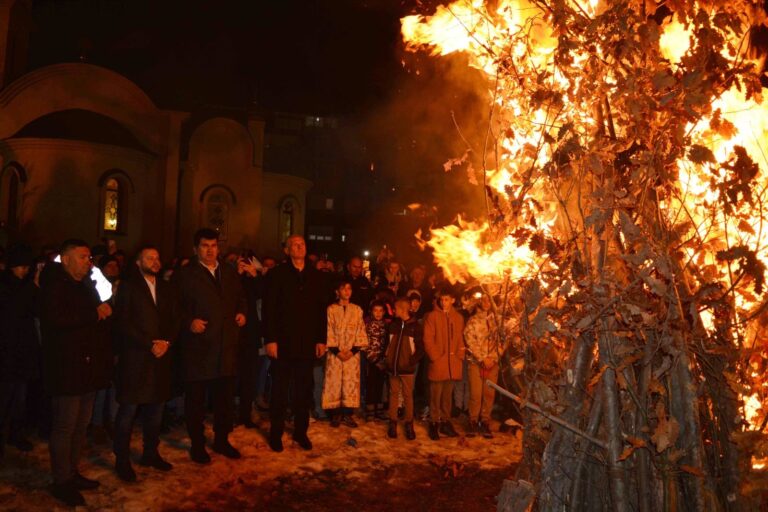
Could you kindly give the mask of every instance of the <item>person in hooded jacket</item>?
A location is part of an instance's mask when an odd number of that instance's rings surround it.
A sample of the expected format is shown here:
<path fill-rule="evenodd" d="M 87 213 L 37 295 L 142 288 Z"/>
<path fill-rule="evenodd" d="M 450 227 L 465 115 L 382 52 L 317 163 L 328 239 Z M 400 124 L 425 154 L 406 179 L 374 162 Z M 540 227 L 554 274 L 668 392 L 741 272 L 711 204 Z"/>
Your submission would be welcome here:
<path fill-rule="evenodd" d="M 388 329 L 389 341 L 384 358 L 387 371 L 389 375 L 389 425 L 387 435 L 391 438 L 397 438 L 398 404 L 399 395 L 402 391 L 404 405 L 404 426 L 406 438 L 410 440 L 415 439 L 415 432 L 413 427 L 414 405 L 413 396 L 416 370 L 419 362 L 425 353 L 422 337 L 422 331 L 418 321 L 410 312 L 410 300 L 404 296 L 396 300 L 395 305 L 396 318 L 390 323 Z"/>
<path fill-rule="evenodd" d="M 26 453 L 34 447 L 25 437 L 23 431 L 28 383 L 39 376 L 40 345 L 35 320 L 37 315 L 38 287 L 34 278 L 34 273 L 30 271 L 34 260 L 30 249 L 21 245 L 9 249 L 5 271 L 0 274 L 0 458 L 4 451 L 6 429 L 8 429 L 7 443 Z"/>

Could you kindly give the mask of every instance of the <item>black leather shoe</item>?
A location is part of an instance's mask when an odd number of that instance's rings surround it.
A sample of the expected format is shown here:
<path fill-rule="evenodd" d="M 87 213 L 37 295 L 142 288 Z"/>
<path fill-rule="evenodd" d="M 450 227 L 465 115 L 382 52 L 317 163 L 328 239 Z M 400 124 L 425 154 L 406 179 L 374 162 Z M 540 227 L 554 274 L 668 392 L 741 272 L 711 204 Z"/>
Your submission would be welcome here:
<path fill-rule="evenodd" d="M 396 439 L 397 437 L 397 422 L 395 421 L 390 420 L 389 423 L 387 431 L 387 436 L 392 439 Z"/>
<path fill-rule="evenodd" d="M 192 461 L 199 464 L 205 464 L 210 463 L 211 459 L 207 451 L 203 445 L 198 446 L 194 444 L 190 450 L 190 456 Z"/>
<path fill-rule="evenodd" d="M 428 432 L 429 438 L 435 441 L 439 440 L 439 424 L 436 422 L 431 422 L 429 423 Z"/>
<path fill-rule="evenodd" d="M 412 421 L 407 421 L 409 422 L 405 422 L 405 435 L 407 440 L 414 440 L 416 437 Z"/>
<path fill-rule="evenodd" d="M 241 458 L 241 454 L 237 449 L 233 447 L 227 439 L 217 440 L 219 441 L 214 442 L 213 448 L 214 452 L 218 453 L 228 458 L 233 459 L 237 459 Z"/>
<path fill-rule="evenodd" d="M 293 439 L 303 450 L 308 451 L 312 450 L 313 446 L 311 442 L 307 436 L 302 436 L 304 437 L 294 437 Z"/>
<path fill-rule="evenodd" d="M 138 464 L 145 467 L 151 467 L 158 470 L 163 471 L 169 471 L 174 467 L 170 463 L 165 460 L 158 454 L 146 454 L 142 456 Z"/>
<path fill-rule="evenodd" d="M 13 437 L 9 439 L 9 444 L 16 448 L 20 451 L 24 452 L 28 452 L 32 451 L 34 447 L 32 443 L 23 437 Z"/>
<path fill-rule="evenodd" d="M 482 421 L 479 423 L 479 427 L 478 429 L 483 438 L 489 439 L 493 438 L 493 435 L 490 430 L 489 426 L 487 422 Z"/>
<path fill-rule="evenodd" d="M 135 482 L 137 478 L 136 474 L 132 467 L 129 459 L 125 458 L 120 458 L 116 460 L 115 468 L 117 475 L 122 481 L 127 482 Z"/>
<path fill-rule="evenodd" d="M 275 452 L 279 453 L 283 451 L 284 449 L 283 445 L 282 440 L 281 438 L 270 438 L 268 442 L 270 449 Z"/>
<path fill-rule="evenodd" d="M 71 482 L 59 484 L 53 484 L 49 487 L 49 491 L 52 496 L 69 507 L 84 506 L 86 503 L 84 498 L 81 493 L 77 490 Z"/>
<path fill-rule="evenodd" d="M 335 416 L 331 416 L 330 425 L 330 426 L 334 428 L 337 428 L 341 425 L 339 417 L 334 415 Z"/>
<path fill-rule="evenodd" d="M 75 473 L 74 477 L 71 480 L 72 485 L 78 490 L 92 490 L 98 488 L 100 485 L 99 481 L 91 479 L 85 477 L 79 473 Z"/>
<path fill-rule="evenodd" d="M 449 421 L 444 421 L 440 423 L 439 432 L 444 435 L 448 437 L 458 437 L 458 433 L 455 430 L 451 422 Z"/>
<path fill-rule="evenodd" d="M 478 431 L 477 426 L 477 425 L 474 421 L 470 420 L 466 429 L 465 434 L 467 438 L 472 438 L 476 437 Z"/>
<path fill-rule="evenodd" d="M 346 426 L 350 428 L 356 428 L 359 426 L 358 425 L 352 417 L 348 415 L 344 415 L 341 419 L 341 423 Z"/>

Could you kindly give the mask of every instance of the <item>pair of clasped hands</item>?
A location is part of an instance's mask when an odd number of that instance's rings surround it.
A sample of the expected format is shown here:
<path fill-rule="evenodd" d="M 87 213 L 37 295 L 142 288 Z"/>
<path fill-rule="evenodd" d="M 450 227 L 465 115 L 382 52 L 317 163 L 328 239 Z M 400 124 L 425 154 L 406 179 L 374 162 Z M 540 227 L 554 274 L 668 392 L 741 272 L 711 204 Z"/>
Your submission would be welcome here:
<path fill-rule="evenodd" d="M 278 344 L 275 342 L 269 342 L 265 346 L 266 355 L 272 359 L 278 359 Z M 317 343 L 315 346 L 316 357 L 321 358 L 327 352 L 327 348 L 326 344 L 322 343 Z"/>

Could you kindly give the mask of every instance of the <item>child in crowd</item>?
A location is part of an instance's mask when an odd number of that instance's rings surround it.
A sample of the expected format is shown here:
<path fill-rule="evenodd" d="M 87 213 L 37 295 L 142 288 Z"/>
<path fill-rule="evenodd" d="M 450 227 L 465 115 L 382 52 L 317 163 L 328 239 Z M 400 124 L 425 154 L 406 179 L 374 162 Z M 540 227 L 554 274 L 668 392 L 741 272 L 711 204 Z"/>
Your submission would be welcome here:
<path fill-rule="evenodd" d="M 478 432 L 485 438 L 492 438 L 489 424 L 495 397 L 495 390 L 485 384 L 486 379 L 497 383 L 499 372 L 499 361 L 507 346 L 499 338 L 499 327 L 493 309 L 491 299 L 487 294 L 483 294 L 476 306 L 474 315 L 468 320 L 464 333 L 469 358 L 468 375 L 470 395 L 469 404 L 469 420 L 467 436 L 472 437 Z"/>
<path fill-rule="evenodd" d="M 424 323 L 424 346 L 429 359 L 428 374 L 430 394 L 429 410 L 430 414 L 429 437 L 434 440 L 439 440 L 439 433 L 449 437 L 459 436 L 450 421 L 454 383 L 462 381 L 465 350 L 463 335 L 464 327 L 464 318 L 454 307 L 455 298 L 448 289 L 441 289 L 437 295 L 437 308 L 426 315 Z"/>
<path fill-rule="evenodd" d="M 384 357 L 388 343 L 387 330 L 388 323 L 385 317 L 385 304 L 379 301 L 375 301 L 371 304 L 370 317 L 366 323 L 366 332 L 368 339 L 368 346 L 366 350 L 366 356 L 368 363 L 366 380 L 367 384 L 366 391 L 366 420 L 372 417 L 378 417 L 384 410 L 383 397 L 383 388 L 386 375 L 384 371 L 385 365 Z"/>
<path fill-rule="evenodd" d="M 385 355 L 386 368 L 389 374 L 389 425 L 387 433 L 388 437 L 397 438 L 398 402 L 399 395 L 402 391 L 405 406 L 404 417 L 405 436 L 409 440 L 415 439 L 415 432 L 413 427 L 414 405 L 413 398 L 415 375 L 419 360 L 424 356 L 424 348 L 422 340 L 421 329 L 416 318 L 411 315 L 411 306 L 409 298 L 398 298 L 395 304 L 395 318 L 388 327 L 389 342 Z"/>
<path fill-rule="evenodd" d="M 352 287 L 350 281 L 341 281 L 336 288 L 338 301 L 327 308 L 327 346 L 328 350 L 322 396 L 322 407 L 330 411 L 331 427 L 337 427 L 342 423 L 351 428 L 358 427 L 352 416 L 352 410 L 360 406 L 360 350 L 365 348 L 368 344 L 362 308 L 350 302 Z"/>

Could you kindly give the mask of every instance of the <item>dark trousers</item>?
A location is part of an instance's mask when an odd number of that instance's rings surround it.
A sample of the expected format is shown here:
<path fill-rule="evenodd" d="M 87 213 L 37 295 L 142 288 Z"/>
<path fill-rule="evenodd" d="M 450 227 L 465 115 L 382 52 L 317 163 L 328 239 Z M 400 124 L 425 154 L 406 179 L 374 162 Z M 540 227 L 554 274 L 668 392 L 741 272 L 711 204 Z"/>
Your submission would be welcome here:
<path fill-rule="evenodd" d="M 143 452 L 145 456 L 152 456 L 156 454 L 159 441 L 164 403 L 154 403 L 152 404 L 120 404 L 118 410 L 115 422 L 113 450 L 117 458 L 128 458 L 130 454 L 130 443 L 133 426 L 137 411 L 140 413 L 143 430 Z"/>
<path fill-rule="evenodd" d="M 290 402 L 294 418 L 294 430 L 293 437 L 299 439 L 306 436 L 309 423 L 309 412 L 313 402 L 313 373 L 314 361 L 310 359 L 277 359 L 272 362 L 271 370 L 272 376 L 272 391 L 270 415 L 271 419 L 270 439 L 278 439 L 282 437 L 287 409 Z"/>
<path fill-rule="evenodd" d="M 95 397 L 95 391 L 84 395 L 64 396 L 52 396 L 52 427 L 49 443 L 50 457 L 54 483 L 60 484 L 68 481 L 74 476 L 77 470 L 86 435 L 86 430 L 92 415 Z"/>
<path fill-rule="evenodd" d="M 16 381 L 14 382 L 0 382 L 0 443 L 2 443 L 7 428 L 9 427 L 9 438 L 12 439 L 22 437 L 22 431 L 26 409 L 27 381 Z"/>
<path fill-rule="evenodd" d="M 377 405 L 384 402 L 383 395 L 383 389 L 385 381 L 388 377 L 387 374 L 376 365 L 372 363 L 368 362 L 367 367 L 367 382 L 366 405 Z"/>
<path fill-rule="evenodd" d="M 184 408 L 188 433 L 193 446 L 201 446 L 205 444 L 204 423 L 206 411 L 206 391 L 210 389 L 213 404 L 214 420 L 213 427 L 216 440 L 224 440 L 232 430 L 234 417 L 234 394 L 236 379 L 232 377 L 221 377 L 216 379 L 187 382 L 186 386 Z"/>
<path fill-rule="evenodd" d="M 255 397 L 259 364 L 258 348 L 248 344 L 244 344 L 241 348 L 239 355 L 239 384 L 238 388 L 239 404 L 238 413 L 240 422 L 244 422 L 250 420 L 252 407 Z"/>

